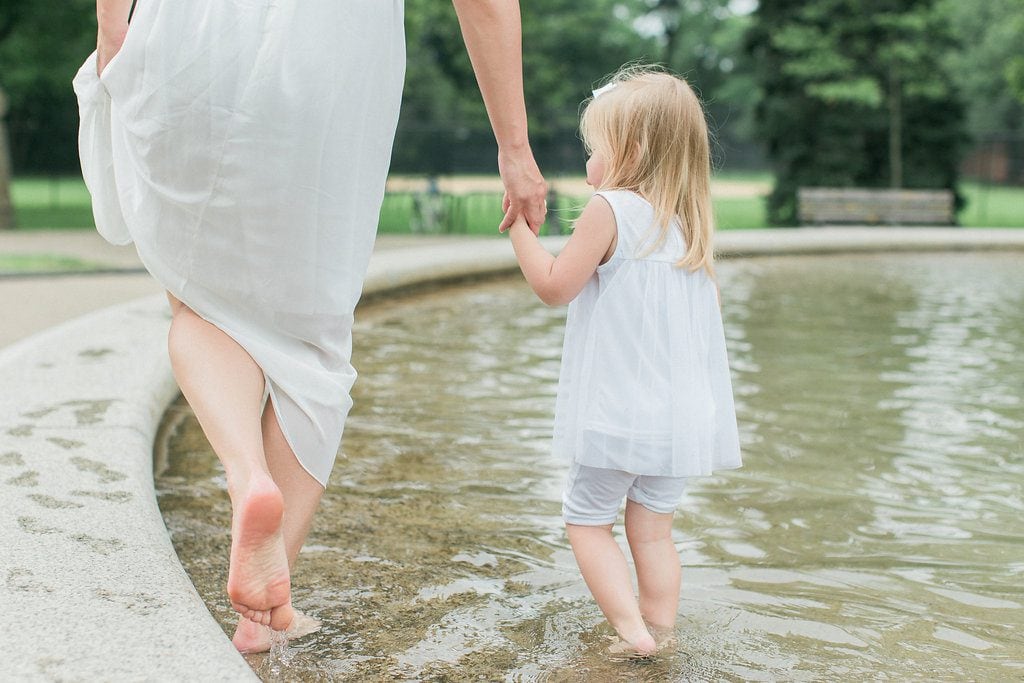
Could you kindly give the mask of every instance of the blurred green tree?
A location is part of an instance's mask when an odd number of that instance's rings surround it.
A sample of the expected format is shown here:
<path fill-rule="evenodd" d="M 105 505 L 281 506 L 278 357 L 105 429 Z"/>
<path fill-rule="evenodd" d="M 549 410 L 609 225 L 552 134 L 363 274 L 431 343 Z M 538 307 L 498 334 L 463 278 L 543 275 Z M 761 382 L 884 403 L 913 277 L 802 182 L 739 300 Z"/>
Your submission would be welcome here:
<path fill-rule="evenodd" d="M 946 15 L 937 9 L 935 0 L 763 0 L 755 13 L 755 22 L 748 36 L 748 48 L 755 61 L 755 73 L 762 92 L 757 114 L 759 131 L 767 146 L 777 180 L 768 204 L 769 219 L 776 224 L 793 224 L 796 220 L 796 189 L 800 186 L 876 186 L 956 189 L 957 171 L 964 140 L 962 103 L 939 58 L 945 51 L 957 49 Z"/>
<path fill-rule="evenodd" d="M 733 167 L 756 166 L 763 161 L 751 141 L 755 138 L 754 111 L 757 102 L 756 89 L 749 58 L 744 51 L 744 38 L 752 22 L 750 10 L 755 3 L 733 0 L 640 0 L 647 10 L 636 24 L 642 33 L 654 36 L 661 48 L 659 60 L 684 77 L 700 94 L 708 114 L 710 127 L 715 139 L 714 154 L 717 167 L 728 165 Z"/>
<path fill-rule="evenodd" d="M 5 2 L 0 5 L 0 88 L 5 90 L 9 100 L 8 120 L 14 169 L 35 172 L 66 172 L 77 167 L 77 150 L 76 137 L 78 118 L 75 96 L 71 88 L 71 79 L 85 58 L 96 46 L 95 0 L 62 0 L 58 3 L 24 2 Z"/>
<path fill-rule="evenodd" d="M 654 40 L 639 34 L 632 23 L 646 9 L 639 1 L 591 0 L 583 4 L 572 0 L 522 0 L 524 84 L 532 143 L 541 165 L 564 169 L 582 169 L 582 148 L 574 135 L 578 122 L 578 107 L 598 80 L 629 60 L 657 61 L 660 52 Z M 494 172 L 496 148 L 451 3 L 430 0 L 406 0 L 407 43 L 408 59 L 405 91 L 393 166 L 396 171 L 448 172 L 452 169 Z"/>
<path fill-rule="evenodd" d="M 968 131 L 976 137 L 995 132 L 1024 132 L 1024 0 L 988 0 L 968 3 L 961 0 L 941 0 L 939 7 L 948 16 L 951 28 L 962 48 L 944 53 L 942 61 L 963 95 L 966 106 Z"/>
<path fill-rule="evenodd" d="M 967 113 L 967 130 L 983 154 L 975 159 L 975 164 L 984 163 L 996 174 L 1008 179 L 1024 179 L 1024 0 L 988 0 L 976 3 L 966 3 L 959 0 L 941 0 L 940 8 L 950 17 L 951 26 L 963 49 L 945 53 L 944 60 L 950 74 L 963 94 Z M 1006 167 L 996 171 L 1001 165 L 996 158 L 1005 161 Z"/>
<path fill-rule="evenodd" d="M 28 170 L 34 172 L 65 172 L 78 166 L 76 137 L 78 121 L 76 101 L 70 83 L 76 70 L 95 45 L 95 2 L 91 0 L 63 0 L 59 3 L 15 2 L 8 0 L 0 4 L 0 99 L 7 99 L 6 131 L 0 121 L 0 136 L 7 135 L 0 143 L 0 154 L 7 152 L 10 158 L 0 161 L 0 169 Z M 0 173 L 0 208 L 10 199 L 9 173 Z M 13 221 L 11 211 L 6 220 L 0 214 L 0 227 L 9 227 Z"/>
<path fill-rule="evenodd" d="M 11 183 L 12 177 L 8 144 L 8 138 L 5 119 L 8 107 L 7 98 L 2 88 L 0 88 L 0 229 L 6 229 L 15 227 L 15 222 L 13 206 L 11 198 Z"/>
<path fill-rule="evenodd" d="M 752 23 L 751 9 L 755 3 L 732 0 L 641 0 L 649 9 L 639 22 L 641 32 L 653 34 L 663 48 L 659 60 L 684 77 L 698 91 L 708 113 L 709 123 L 715 139 L 714 151 L 716 167 L 760 167 L 763 161 L 757 149 L 751 142 L 755 137 L 754 114 L 757 90 L 749 57 L 743 50 L 743 40 Z"/>

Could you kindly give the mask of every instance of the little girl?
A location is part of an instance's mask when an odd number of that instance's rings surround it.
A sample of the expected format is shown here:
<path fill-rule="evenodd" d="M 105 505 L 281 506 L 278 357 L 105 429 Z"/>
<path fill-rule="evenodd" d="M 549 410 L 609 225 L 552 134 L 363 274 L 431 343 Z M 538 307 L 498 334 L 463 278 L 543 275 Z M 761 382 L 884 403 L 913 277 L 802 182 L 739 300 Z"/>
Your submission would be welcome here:
<path fill-rule="evenodd" d="M 657 650 L 656 637 L 673 633 L 680 589 L 680 560 L 671 537 L 673 514 L 682 497 L 686 479 L 742 465 L 718 291 L 712 267 L 709 136 L 699 99 L 683 80 L 648 67 L 625 67 L 586 104 L 580 128 L 588 154 L 587 183 L 596 189 L 557 259 L 548 253 L 522 219 L 509 228 L 521 271 L 536 294 L 548 305 L 569 305 L 555 415 L 554 452 L 572 461 L 563 496 L 563 514 L 568 536 L 585 582 L 621 640 L 612 652 L 644 656 Z M 640 600 L 635 599 L 627 562 L 610 531 L 625 496 L 625 532 L 636 569 Z"/>

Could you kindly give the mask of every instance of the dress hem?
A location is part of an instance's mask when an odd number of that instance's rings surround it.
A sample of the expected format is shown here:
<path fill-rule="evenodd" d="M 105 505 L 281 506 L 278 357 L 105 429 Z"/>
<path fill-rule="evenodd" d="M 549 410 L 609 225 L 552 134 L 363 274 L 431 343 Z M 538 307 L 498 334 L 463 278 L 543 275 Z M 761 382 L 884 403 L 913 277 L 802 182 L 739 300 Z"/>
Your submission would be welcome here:
<path fill-rule="evenodd" d="M 320 480 L 302 461 L 289 434 L 279 408 L 279 404 L 273 381 L 245 345 L 240 340 L 238 335 L 231 332 L 223 325 L 215 321 L 192 305 L 182 296 L 154 275 L 152 270 L 147 266 L 151 276 L 167 291 L 202 319 L 215 327 L 239 345 L 253 361 L 263 374 L 265 385 L 262 401 L 261 418 L 266 405 L 266 401 L 269 396 L 272 400 L 272 406 L 284 439 L 301 468 L 305 471 L 326 490 L 326 483 Z"/>

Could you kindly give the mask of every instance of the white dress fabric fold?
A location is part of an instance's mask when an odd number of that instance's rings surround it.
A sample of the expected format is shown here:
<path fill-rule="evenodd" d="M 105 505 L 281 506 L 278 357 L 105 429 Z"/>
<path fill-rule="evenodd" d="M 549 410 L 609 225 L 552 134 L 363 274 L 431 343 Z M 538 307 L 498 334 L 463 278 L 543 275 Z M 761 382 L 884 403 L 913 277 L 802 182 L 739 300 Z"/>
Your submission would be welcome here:
<path fill-rule="evenodd" d="M 72 79 L 81 117 L 79 144 L 83 175 L 92 197 L 97 230 L 111 244 L 133 243 L 145 268 L 173 295 L 236 340 L 261 367 L 280 425 L 300 464 L 325 487 L 337 454 L 356 376 L 350 361 L 352 322 L 374 242 L 400 106 L 405 67 L 403 0 L 138 0 L 122 48 L 98 77 L 95 51 Z"/>
<path fill-rule="evenodd" d="M 617 225 L 617 245 L 611 258 L 601 266 L 569 306 L 556 404 L 553 453 L 586 466 L 619 470 L 641 475 L 680 477 L 711 475 L 715 470 L 741 467 L 741 456 L 723 324 L 714 282 L 703 269 L 694 272 L 675 266 L 687 250 L 682 233 L 675 225 L 662 244 L 658 245 L 653 207 L 637 193 L 619 190 L 597 192 L 611 205 Z"/>

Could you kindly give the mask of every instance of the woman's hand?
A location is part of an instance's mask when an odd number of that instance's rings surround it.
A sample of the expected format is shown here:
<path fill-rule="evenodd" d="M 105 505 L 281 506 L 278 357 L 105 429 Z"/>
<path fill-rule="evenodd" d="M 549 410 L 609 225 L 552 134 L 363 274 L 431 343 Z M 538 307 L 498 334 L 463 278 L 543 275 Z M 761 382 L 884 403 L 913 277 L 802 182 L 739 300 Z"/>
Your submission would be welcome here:
<path fill-rule="evenodd" d="M 97 38 L 97 75 L 99 76 L 120 49 L 127 33 L 132 4 L 132 0 L 97 0 L 96 9 L 98 31 Z"/>
<path fill-rule="evenodd" d="M 464 39 L 499 149 L 498 165 L 505 189 L 503 208 L 505 215 L 499 229 L 504 232 L 520 214 L 525 218 L 531 230 L 536 233 L 544 222 L 546 187 L 529 146 L 522 69 L 522 37 L 519 0 L 453 0 Z"/>
<path fill-rule="evenodd" d="M 99 76 L 113 58 L 122 47 L 127 31 L 127 23 L 122 29 L 114 29 L 102 30 L 98 32 L 97 41 L 97 76 Z"/>
<path fill-rule="evenodd" d="M 499 170 L 505 189 L 502 208 L 505 214 L 498 231 L 503 232 L 509 228 L 518 216 L 523 216 L 532 231 L 537 235 L 546 217 L 546 201 L 547 187 L 531 152 L 528 148 L 524 151 L 508 152 L 499 149 L 498 164 Z"/>

